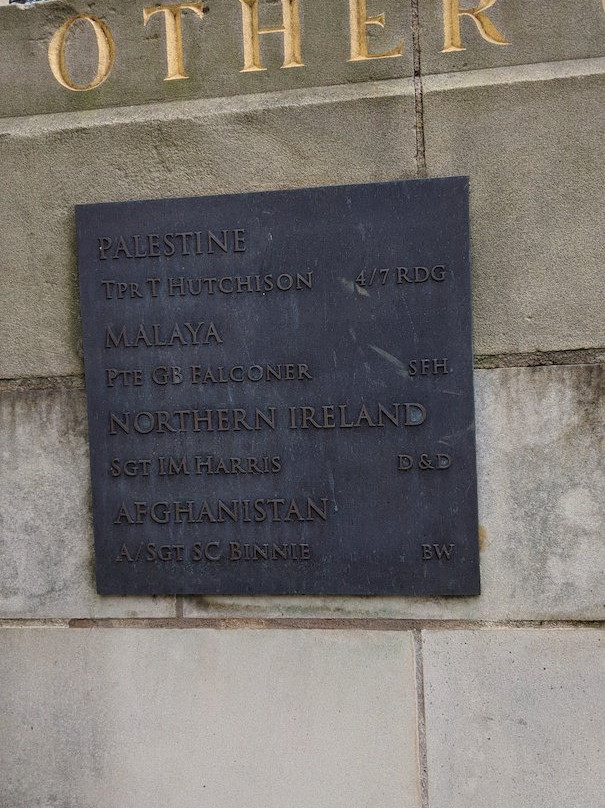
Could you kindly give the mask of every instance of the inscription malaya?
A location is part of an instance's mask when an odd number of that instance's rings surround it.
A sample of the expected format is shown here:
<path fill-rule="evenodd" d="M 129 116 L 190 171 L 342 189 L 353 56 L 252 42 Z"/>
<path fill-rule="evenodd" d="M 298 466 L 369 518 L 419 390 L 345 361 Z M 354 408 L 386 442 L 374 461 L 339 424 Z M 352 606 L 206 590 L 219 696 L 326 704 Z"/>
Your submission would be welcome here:
<path fill-rule="evenodd" d="M 470 594 L 478 592 L 478 581 L 466 180 L 457 178 L 212 198 L 84 206 L 78 209 L 78 235 L 90 432 L 98 587 L 101 593 L 181 593 Z"/>

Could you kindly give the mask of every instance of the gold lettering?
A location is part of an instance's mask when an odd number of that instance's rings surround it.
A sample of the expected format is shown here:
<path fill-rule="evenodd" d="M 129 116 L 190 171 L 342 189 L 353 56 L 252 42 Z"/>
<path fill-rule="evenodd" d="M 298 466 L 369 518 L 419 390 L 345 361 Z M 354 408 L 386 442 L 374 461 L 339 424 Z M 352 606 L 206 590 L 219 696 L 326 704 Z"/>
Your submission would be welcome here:
<path fill-rule="evenodd" d="M 298 0 L 281 0 L 283 25 L 264 28 L 259 28 L 259 19 L 258 0 L 240 0 L 242 8 L 244 67 L 240 72 L 266 71 L 262 64 L 260 54 L 260 35 L 274 33 L 283 33 L 283 50 L 284 56 L 282 68 L 302 67 L 300 27 Z"/>
<path fill-rule="evenodd" d="M 510 44 L 503 36 L 484 12 L 496 4 L 497 0 L 481 0 L 476 7 L 468 9 L 460 9 L 459 0 L 443 0 L 444 8 L 444 46 L 442 52 L 462 51 L 466 49 L 462 44 L 460 25 L 460 17 L 469 16 L 475 23 L 483 39 L 493 44 L 506 45 Z"/>
<path fill-rule="evenodd" d="M 70 18 L 55 32 L 49 44 L 48 57 L 51 70 L 55 79 L 64 87 L 73 91 L 85 91 L 93 89 L 101 85 L 108 77 L 111 72 L 115 59 L 115 44 L 107 24 L 99 18 L 84 14 L 80 14 Z M 87 84 L 76 84 L 70 77 L 67 70 L 65 58 L 65 49 L 67 36 L 72 26 L 79 20 L 84 20 L 92 26 L 96 36 L 98 51 L 96 76 Z"/>
<path fill-rule="evenodd" d="M 368 49 L 367 32 L 367 26 L 376 25 L 384 29 L 385 21 L 384 11 L 376 16 L 367 17 L 367 11 L 366 0 L 349 0 L 350 46 L 350 61 L 356 61 L 400 57 L 403 52 L 403 43 L 388 51 L 377 53 L 370 53 Z"/>
<path fill-rule="evenodd" d="M 201 3 L 181 3 L 174 5 L 163 5 L 144 8 L 143 17 L 145 26 L 152 16 L 160 12 L 164 14 L 166 45 L 167 74 L 164 80 L 167 81 L 185 79 L 189 78 L 185 71 L 182 35 L 182 17 L 181 12 L 185 9 L 195 12 L 201 19 L 204 15 L 204 9 Z"/>

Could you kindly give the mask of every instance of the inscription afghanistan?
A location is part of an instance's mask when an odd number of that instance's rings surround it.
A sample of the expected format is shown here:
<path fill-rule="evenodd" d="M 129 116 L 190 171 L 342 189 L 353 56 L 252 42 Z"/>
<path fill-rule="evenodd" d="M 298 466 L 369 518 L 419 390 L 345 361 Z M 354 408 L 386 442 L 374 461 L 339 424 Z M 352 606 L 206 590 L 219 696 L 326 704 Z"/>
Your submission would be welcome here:
<path fill-rule="evenodd" d="M 476 481 L 472 374 L 467 179 L 449 178 L 226 196 L 78 206 L 76 210 L 90 438 L 97 581 L 100 594 L 356 594 L 470 595 L 479 593 Z"/>

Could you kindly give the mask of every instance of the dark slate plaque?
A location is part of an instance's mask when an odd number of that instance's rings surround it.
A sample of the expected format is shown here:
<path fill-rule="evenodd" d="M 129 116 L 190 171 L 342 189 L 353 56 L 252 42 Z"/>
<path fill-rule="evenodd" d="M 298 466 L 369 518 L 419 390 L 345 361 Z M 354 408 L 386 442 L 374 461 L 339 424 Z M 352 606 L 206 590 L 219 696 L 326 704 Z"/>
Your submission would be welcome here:
<path fill-rule="evenodd" d="M 476 479 L 472 375 L 467 179 L 440 179 L 212 197 L 88 205 L 76 209 L 89 419 L 97 582 L 101 594 L 343 594 L 470 595 L 479 593 Z"/>

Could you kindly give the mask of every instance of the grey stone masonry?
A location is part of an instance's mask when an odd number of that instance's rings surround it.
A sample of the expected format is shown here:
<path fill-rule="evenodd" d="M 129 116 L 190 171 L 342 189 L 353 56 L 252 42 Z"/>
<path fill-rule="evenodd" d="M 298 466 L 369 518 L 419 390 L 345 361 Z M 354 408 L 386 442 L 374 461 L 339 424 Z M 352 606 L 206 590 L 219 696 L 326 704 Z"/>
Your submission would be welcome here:
<path fill-rule="evenodd" d="M 431 808 L 537 808 L 602 806 L 605 789 L 605 767 L 602 760 L 605 743 L 605 700 L 601 697 L 605 686 L 605 632 L 594 630 L 499 630 L 493 631 L 423 631 L 429 802 Z"/>
<path fill-rule="evenodd" d="M 528 2 L 524 0 L 498 0 L 485 10 L 485 18 L 492 23 L 497 33 L 507 44 L 498 44 L 485 38 L 491 32 L 476 22 L 477 18 L 467 15 L 461 16 L 459 24 L 462 50 L 443 51 L 446 41 L 443 8 L 452 0 L 419 0 L 420 46 L 422 57 L 422 73 L 427 74 L 466 71 L 507 66 L 578 59 L 605 56 L 605 11 L 601 0 L 555 0 L 551 2 Z M 458 7 L 463 11 L 487 5 L 471 0 L 459 0 Z"/>
<path fill-rule="evenodd" d="M 101 598 L 96 595 L 94 575 L 94 555 L 89 511 L 90 495 L 86 416 L 83 395 L 80 391 L 59 390 L 0 394 L 0 598 L 2 605 L 0 616 L 41 617 L 113 616 L 132 617 L 165 617 L 174 615 L 174 598 Z"/>
<path fill-rule="evenodd" d="M 603 239 L 605 0 L 207 0 L 191 3 L 95 0 L 0 1 L 0 693 L 0 808 L 569 808 L 605 808 L 605 252 Z M 76 204 L 213 195 L 461 175 L 469 177 L 481 595 L 467 598 L 355 597 L 105 597 L 97 596 L 74 212 Z M 368 530 L 367 544 L 381 542 L 378 530 Z"/>
<path fill-rule="evenodd" d="M 605 523 L 604 368 L 598 365 L 487 370 L 475 372 L 477 420 L 482 596 L 468 599 L 358 598 L 186 598 L 186 617 L 262 617 L 341 616 L 490 620 L 594 620 L 605 619 L 603 527 Z M 81 390 L 8 392 L 0 395 L 0 557 L 0 617 L 40 618 L 162 616 L 171 615 L 171 599 L 102 598 L 95 595 L 84 394 Z"/>
<path fill-rule="evenodd" d="M 602 238 L 603 178 L 605 171 L 605 151 L 602 146 L 605 117 L 602 74 L 605 60 L 591 63 L 562 63 L 537 67 L 504 68 L 453 75 L 428 77 L 423 80 L 424 129 L 427 167 L 431 176 L 459 174 L 470 176 L 471 225 L 476 351 L 486 353 L 566 350 L 605 345 L 605 286 L 601 269 L 605 263 L 605 245 Z"/>
<path fill-rule="evenodd" d="M 605 620 L 605 545 L 602 539 L 605 531 L 605 371 L 602 365 L 501 369 L 475 372 L 482 593 L 479 597 L 447 599 L 380 598 L 186 599 L 185 614 L 198 617 L 224 614 L 271 616 L 391 617 L 413 619 L 530 620 Z"/>
<path fill-rule="evenodd" d="M 75 374 L 81 372 L 73 209 L 77 203 L 398 179 L 416 174 L 413 87 L 407 80 L 235 99 L 227 107 L 223 101 L 192 102 L 81 114 L 5 120 L 0 125 L 6 169 L 0 180 L 3 219 L 0 312 L 0 378 Z M 601 269 L 605 257 L 598 230 L 604 157 L 597 144 L 603 127 L 598 65 L 586 66 L 588 75 L 569 76 L 575 65 L 540 74 L 534 84 L 522 73 L 463 74 L 458 82 L 448 76 L 424 80 L 426 162 L 431 175 L 469 174 L 471 179 L 471 219 L 476 353 L 482 354 L 580 349 L 605 345 L 602 311 L 605 306 Z"/>
<path fill-rule="evenodd" d="M 291 631 L 139 630 L 0 629 L 0 690 L 11 695 L 0 714 L 0 804 L 4 806 L 77 806 L 81 808 L 197 808 L 201 805 L 229 808 L 246 805 L 268 808 L 305 808 L 313 804 L 341 808 L 372 806 L 420 808 L 420 783 L 417 769 L 416 706 L 414 662 L 411 633 Z"/>
<path fill-rule="evenodd" d="M 81 0 L 0 1 L 0 693 L 0 808 L 515 808 L 605 808 L 605 252 L 603 239 L 605 0 L 210 0 L 187 2 Z M 461 175 L 469 177 L 481 594 L 470 598 L 353 597 L 105 597 L 97 596 L 74 212 L 76 204 L 213 195 Z M 368 530 L 367 545 L 382 541 L 378 530 Z"/>
<path fill-rule="evenodd" d="M 323 0 L 301 0 L 297 3 L 300 28 L 300 66 L 285 67 L 283 34 L 259 34 L 260 64 L 265 70 L 244 71 L 244 4 L 234 0 L 210 0 L 197 6 L 204 11 L 202 18 L 190 8 L 181 14 L 184 74 L 188 78 L 167 80 L 168 71 L 165 21 L 163 13 L 155 13 L 144 23 L 144 8 L 159 4 L 131 0 L 118 6 L 105 0 L 92 5 L 84 0 L 53 2 L 27 8 L 12 7 L 0 8 L 0 47 L 3 69 L 0 75 L 0 117 L 69 111 L 78 112 L 105 107 L 138 105 L 158 102 L 252 94 L 407 77 L 412 75 L 411 3 L 382 0 L 374 12 L 369 2 L 368 15 L 385 12 L 385 26 L 371 25 L 366 28 L 369 53 L 382 53 L 402 47 L 401 57 L 352 61 L 348 0 L 336 0 L 327 5 Z M 54 34 L 77 14 L 87 14 L 103 21 L 109 30 L 116 57 L 106 81 L 91 91 L 72 91 L 61 85 L 51 73 L 48 52 Z M 98 53 L 94 28 L 82 19 L 71 27 L 65 41 L 67 75 L 75 85 L 84 85 L 95 77 Z M 259 28 L 283 25 L 282 2 L 259 1 Z"/>
<path fill-rule="evenodd" d="M 0 219 L 4 224 L 0 237 L 0 378 L 78 374 L 82 372 L 75 239 L 74 205 L 82 203 L 141 198 L 173 197 L 388 180 L 415 175 L 414 100 L 412 81 L 406 80 L 212 101 L 164 104 L 88 113 L 51 115 L 0 121 L 0 136 L 4 169 L 0 175 Z"/>

